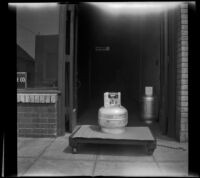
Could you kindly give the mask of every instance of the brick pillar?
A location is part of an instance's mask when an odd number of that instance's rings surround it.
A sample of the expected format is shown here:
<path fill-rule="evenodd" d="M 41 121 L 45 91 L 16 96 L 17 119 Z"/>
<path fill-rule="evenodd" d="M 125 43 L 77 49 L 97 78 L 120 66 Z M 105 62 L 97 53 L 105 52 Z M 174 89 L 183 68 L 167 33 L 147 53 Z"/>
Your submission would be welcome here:
<path fill-rule="evenodd" d="M 176 117 L 177 123 L 176 128 L 176 135 L 177 139 L 181 142 L 187 142 L 188 140 L 188 3 L 184 2 L 180 5 L 180 6 L 177 12 L 178 17 L 177 19 L 178 29 L 177 27 L 178 32 L 177 33 L 178 37 L 177 44 L 177 87 L 176 106 Z"/>

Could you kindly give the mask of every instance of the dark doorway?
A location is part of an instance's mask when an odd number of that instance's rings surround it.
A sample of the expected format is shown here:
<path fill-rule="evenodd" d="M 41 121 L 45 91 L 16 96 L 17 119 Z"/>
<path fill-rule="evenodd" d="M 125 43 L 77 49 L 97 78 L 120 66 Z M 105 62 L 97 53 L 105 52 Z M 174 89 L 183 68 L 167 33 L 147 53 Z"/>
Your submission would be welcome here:
<path fill-rule="evenodd" d="M 78 71 L 78 113 L 77 118 L 78 124 L 97 124 L 98 118 L 98 110 L 103 104 L 103 93 L 107 91 L 112 91 L 121 92 L 122 105 L 127 108 L 129 116 L 128 126 L 140 122 L 140 102 L 141 98 L 144 94 L 144 90 L 145 86 L 154 86 L 154 93 L 157 97 L 159 104 L 160 94 L 160 61 L 162 56 L 160 51 L 161 41 L 161 14 L 133 14 L 135 15 L 126 14 L 115 16 L 107 14 L 100 10 L 86 4 L 82 4 L 79 8 L 78 51 L 77 65 Z"/>

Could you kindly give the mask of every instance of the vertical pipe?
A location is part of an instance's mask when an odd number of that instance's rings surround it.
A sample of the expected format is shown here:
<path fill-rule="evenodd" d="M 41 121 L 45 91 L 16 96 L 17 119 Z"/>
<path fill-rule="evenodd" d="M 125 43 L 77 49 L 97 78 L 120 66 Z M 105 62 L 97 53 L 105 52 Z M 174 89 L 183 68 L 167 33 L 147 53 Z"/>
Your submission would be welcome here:
<path fill-rule="evenodd" d="M 78 90 L 77 92 L 78 77 L 77 66 L 77 62 L 78 46 L 78 6 L 75 6 L 75 28 L 74 26 L 75 30 L 75 37 L 74 35 L 75 47 L 74 54 L 75 56 L 74 61 L 75 59 L 74 64 L 74 76 L 75 74 L 74 79 L 75 79 L 74 86 L 75 93 L 74 102 L 75 102 L 74 106 L 77 110 L 78 104 L 77 105 L 78 99 L 78 95 L 77 97 L 78 93 L 77 94 Z"/>
<path fill-rule="evenodd" d="M 142 94 L 141 90 L 142 92 L 142 55 L 141 57 L 142 52 L 141 47 L 142 49 L 142 43 L 141 39 L 142 41 L 141 34 L 142 29 L 141 26 L 141 22 L 142 24 L 141 19 L 139 16 L 139 66 L 140 64 L 139 68 L 140 72 L 139 70 L 139 87 L 140 85 L 139 90 L 139 94 L 140 92 L 139 97 L 140 97 L 139 100 L 141 99 Z"/>
<path fill-rule="evenodd" d="M 142 62 L 143 58 L 142 53 L 143 37 L 142 39 L 143 27 L 144 20 L 140 15 L 139 20 L 140 18 L 139 29 L 139 62 L 140 60 L 139 65 L 140 65 L 139 70 L 140 70 L 139 74 L 140 84 L 139 83 L 140 87 L 140 92 L 139 97 L 140 95 L 139 102 L 139 116 L 141 116 L 142 108 L 142 99 L 143 91 L 142 93 L 143 89 L 143 65 L 142 67 L 143 61 Z"/>
<path fill-rule="evenodd" d="M 61 95 L 59 100 L 58 101 L 58 113 L 57 130 L 58 136 L 60 136 L 64 134 L 65 130 L 65 75 L 65 57 L 66 59 L 65 52 L 65 37 L 66 19 L 66 5 L 60 5 L 59 12 L 59 34 L 58 59 L 58 88 L 61 92 Z"/>
<path fill-rule="evenodd" d="M 162 131 L 165 135 L 167 131 L 167 88 L 168 84 L 167 80 L 168 74 L 168 62 L 169 58 L 168 53 L 168 12 L 165 12 L 164 17 L 164 64 L 163 68 L 164 72 L 163 84 L 163 88 L 162 105 Z"/>
<path fill-rule="evenodd" d="M 89 77 L 88 75 L 89 79 L 89 105 L 91 102 L 91 96 L 92 98 L 91 93 L 91 64 L 92 60 L 91 62 L 92 58 L 92 48 L 90 48 L 89 53 L 89 72 L 88 73 Z"/>
<path fill-rule="evenodd" d="M 164 32 L 163 34 L 164 28 L 163 29 L 164 23 L 164 13 L 161 13 L 160 24 L 160 61 L 159 76 L 160 77 L 159 80 L 160 80 L 159 83 L 160 87 L 159 85 L 160 90 L 159 88 L 158 106 L 158 122 L 160 122 L 160 114 L 162 101 L 162 97 L 163 91 L 162 92 L 163 80 L 163 71 L 162 69 L 164 56 L 163 51 L 164 53 L 163 46 L 163 40 Z"/>
<path fill-rule="evenodd" d="M 73 107 L 74 100 L 73 102 L 74 96 L 74 89 L 73 91 L 74 82 L 75 82 L 73 77 L 74 75 L 74 45 L 74 17 L 75 19 L 74 12 L 74 5 L 69 5 L 70 11 L 71 11 L 70 28 L 70 56 L 69 54 L 70 58 L 70 83 L 69 81 L 70 90 L 69 88 L 70 92 L 69 98 L 70 100 L 70 108 L 69 125 L 69 131 L 72 132 L 74 128 L 76 123 L 75 124 L 75 120 L 76 118 L 74 116 L 75 112 L 74 114 L 75 111 Z"/>

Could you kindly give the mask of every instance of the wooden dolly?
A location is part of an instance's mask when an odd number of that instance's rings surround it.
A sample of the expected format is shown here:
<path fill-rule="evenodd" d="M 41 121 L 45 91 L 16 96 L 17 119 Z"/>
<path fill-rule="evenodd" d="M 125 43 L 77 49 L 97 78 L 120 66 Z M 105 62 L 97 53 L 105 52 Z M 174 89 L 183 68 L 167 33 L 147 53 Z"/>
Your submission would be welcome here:
<path fill-rule="evenodd" d="M 143 145 L 147 148 L 146 149 L 148 155 L 152 155 L 156 146 L 156 140 L 153 136 L 149 128 L 150 127 L 126 127 L 126 129 L 124 133 L 118 134 L 113 134 L 105 133 L 101 132 L 100 127 L 96 125 L 80 125 L 69 137 L 69 144 L 72 149 L 72 153 L 77 153 L 77 149 L 79 144 L 83 143 L 102 144 L 113 144 L 134 145 Z"/>

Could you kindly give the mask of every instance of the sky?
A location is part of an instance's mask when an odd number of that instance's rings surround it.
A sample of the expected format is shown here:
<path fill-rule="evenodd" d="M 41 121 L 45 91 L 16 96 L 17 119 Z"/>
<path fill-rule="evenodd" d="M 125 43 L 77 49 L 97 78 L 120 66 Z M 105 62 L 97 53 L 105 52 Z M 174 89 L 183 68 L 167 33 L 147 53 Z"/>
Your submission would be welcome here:
<path fill-rule="evenodd" d="M 59 6 L 48 7 L 43 6 L 45 7 L 39 8 L 33 8 L 17 7 L 17 12 L 16 16 L 17 20 L 17 28 L 16 26 L 17 34 L 17 44 L 21 46 L 31 57 L 35 58 L 35 37 L 37 34 L 44 35 L 53 35 L 58 34 L 59 30 Z"/>

